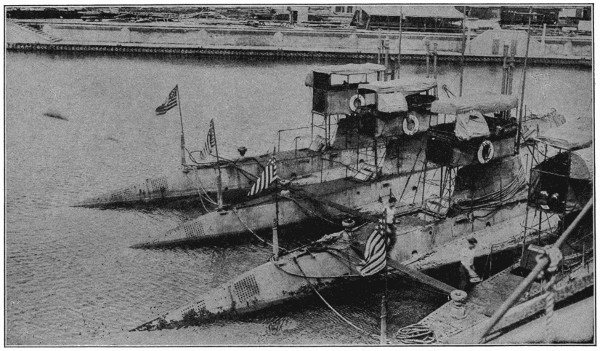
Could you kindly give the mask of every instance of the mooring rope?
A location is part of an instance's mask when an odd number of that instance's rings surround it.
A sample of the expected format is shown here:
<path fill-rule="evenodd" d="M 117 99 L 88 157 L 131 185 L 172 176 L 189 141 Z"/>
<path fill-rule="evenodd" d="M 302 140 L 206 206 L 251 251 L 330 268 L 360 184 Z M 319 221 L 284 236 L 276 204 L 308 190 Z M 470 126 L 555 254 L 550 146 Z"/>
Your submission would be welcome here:
<path fill-rule="evenodd" d="M 335 225 L 339 225 L 339 224 L 322 216 L 316 212 L 311 210 L 305 206 L 301 205 L 299 201 L 291 196 L 282 195 L 282 197 L 289 199 L 295 203 L 299 207 L 303 210 L 316 217 L 322 220 Z"/>
<path fill-rule="evenodd" d="M 252 234 L 260 241 L 265 244 L 270 246 L 273 247 L 273 245 L 260 237 L 242 220 L 238 213 L 236 208 L 232 208 L 232 210 L 231 210 L 236 216 L 240 222 L 246 229 L 248 231 Z M 289 251 L 282 247 L 279 248 L 287 252 L 287 251 Z"/>
<path fill-rule="evenodd" d="M 205 204 L 204 203 L 203 197 L 200 191 L 199 184 L 198 186 L 199 181 L 197 173 L 197 170 L 195 170 L 195 174 L 197 182 L 196 187 L 199 198 L 201 202 L 202 206 L 206 212 L 209 212 Z"/>
<path fill-rule="evenodd" d="M 206 196 L 206 200 L 214 205 L 217 205 L 217 202 L 211 198 L 208 194 L 208 193 L 203 186 L 198 175 L 197 169 L 196 168 L 195 173 L 197 183 L 199 187 L 203 191 L 205 196 Z M 198 195 L 202 196 L 201 194 Z"/>
<path fill-rule="evenodd" d="M 545 313 L 546 317 L 545 322 L 546 327 L 545 332 L 545 340 L 548 344 L 552 343 L 554 339 L 553 322 L 554 309 L 555 297 L 555 293 L 553 287 L 554 283 L 556 279 L 556 275 L 554 273 L 546 285 L 545 283 L 544 290 L 546 291 L 545 304 Z"/>
<path fill-rule="evenodd" d="M 379 336 L 368 332 L 361 328 L 357 326 L 340 314 L 334 307 L 330 305 L 327 301 L 318 291 L 306 276 L 306 275 L 297 261 L 296 256 L 292 259 L 302 274 L 305 280 L 318 297 L 322 300 L 329 309 L 341 319 L 356 330 L 365 334 L 379 341 Z"/>

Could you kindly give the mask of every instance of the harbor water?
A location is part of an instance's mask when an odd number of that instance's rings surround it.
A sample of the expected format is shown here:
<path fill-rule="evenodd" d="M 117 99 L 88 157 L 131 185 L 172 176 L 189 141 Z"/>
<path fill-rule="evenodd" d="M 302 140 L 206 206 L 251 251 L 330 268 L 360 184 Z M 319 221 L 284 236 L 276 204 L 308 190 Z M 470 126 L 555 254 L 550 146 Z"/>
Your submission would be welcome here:
<path fill-rule="evenodd" d="M 133 244 L 153 238 L 196 214 L 194 209 L 104 210 L 70 207 L 79 200 L 171 171 L 179 166 L 179 144 L 181 128 L 177 107 L 161 117 L 153 113 L 177 83 L 179 87 L 186 142 L 190 150 L 199 150 L 205 139 L 210 119 L 214 117 L 220 153 L 234 157 L 239 146 L 247 146 L 249 155 L 269 152 L 277 143 L 277 130 L 310 124 L 311 92 L 303 81 L 312 66 L 331 62 L 306 62 L 258 61 L 169 57 L 78 56 L 68 55 L 7 53 L 5 63 L 5 287 L 6 345 L 90 345 L 341 344 L 377 342 L 366 334 L 378 331 L 379 285 L 357 284 L 324 295 L 335 309 L 368 333 L 359 332 L 343 322 L 317 297 L 240 319 L 210 323 L 205 326 L 155 332 L 129 333 L 130 329 L 166 311 L 186 303 L 214 287 L 268 260 L 271 250 L 249 236 L 238 243 L 217 243 L 207 247 L 185 247 L 150 250 L 128 248 Z M 524 105 L 538 115 L 554 108 L 568 120 L 593 117 L 593 76 L 590 68 L 529 67 Z M 400 325 L 414 323 L 445 301 L 416 285 L 396 282 L 391 314 Z M 464 93 L 499 92 L 502 74 L 501 66 L 478 65 L 464 68 Z M 459 94 L 459 66 L 440 65 L 438 83 Z M 302 244 L 302 233 L 289 232 L 282 236 L 282 245 L 293 247 Z M 404 65 L 404 73 L 425 74 L 425 65 Z M 513 91 L 520 95 L 521 71 L 516 69 Z M 293 148 L 293 138 L 283 139 L 281 149 Z"/>

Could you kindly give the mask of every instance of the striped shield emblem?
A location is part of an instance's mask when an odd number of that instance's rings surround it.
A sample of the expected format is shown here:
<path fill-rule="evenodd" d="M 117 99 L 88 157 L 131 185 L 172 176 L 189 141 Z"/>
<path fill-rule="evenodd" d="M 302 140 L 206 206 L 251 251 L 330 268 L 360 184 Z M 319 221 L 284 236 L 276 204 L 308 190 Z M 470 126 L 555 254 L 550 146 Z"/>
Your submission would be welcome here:
<path fill-rule="evenodd" d="M 248 194 L 248 196 L 253 196 L 259 193 L 265 189 L 269 187 L 269 185 L 273 182 L 278 178 L 277 173 L 276 160 L 274 156 L 268 162 L 266 167 L 261 175 L 253 185 Z"/>
<path fill-rule="evenodd" d="M 361 267 L 359 269 L 359 273 L 363 276 L 367 276 L 376 274 L 386 267 L 387 263 L 386 259 L 385 224 L 384 220 L 380 219 L 375 229 L 368 238 L 365 247 L 364 258 L 366 263 Z"/>

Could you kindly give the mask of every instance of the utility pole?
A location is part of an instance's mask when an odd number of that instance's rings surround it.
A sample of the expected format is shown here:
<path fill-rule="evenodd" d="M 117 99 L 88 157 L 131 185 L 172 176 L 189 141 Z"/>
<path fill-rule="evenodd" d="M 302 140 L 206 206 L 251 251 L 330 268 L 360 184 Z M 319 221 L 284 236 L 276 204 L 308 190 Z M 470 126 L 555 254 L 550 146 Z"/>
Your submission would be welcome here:
<path fill-rule="evenodd" d="M 463 90 L 463 84 L 464 68 L 465 62 L 466 40 L 465 26 L 466 12 L 466 6 L 463 6 L 463 15 L 464 15 L 462 23 L 462 43 L 461 64 L 460 83 L 460 87 L 459 96 L 462 96 Z"/>
<path fill-rule="evenodd" d="M 531 29 L 531 20 L 533 13 L 532 6 L 530 6 L 528 17 L 528 25 L 527 40 L 526 51 L 525 55 L 523 72 L 522 83 L 521 98 L 519 112 L 519 116 L 517 136 L 517 144 L 515 152 L 518 152 L 521 142 L 521 130 L 523 115 L 524 96 L 525 92 L 526 75 L 528 56 L 530 39 Z"/>

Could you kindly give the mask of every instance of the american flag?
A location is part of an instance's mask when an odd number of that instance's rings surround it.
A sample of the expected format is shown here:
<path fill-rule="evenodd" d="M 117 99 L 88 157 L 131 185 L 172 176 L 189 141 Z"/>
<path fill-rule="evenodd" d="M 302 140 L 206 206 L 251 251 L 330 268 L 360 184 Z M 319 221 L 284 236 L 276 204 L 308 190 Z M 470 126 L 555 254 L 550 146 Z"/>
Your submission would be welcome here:
<path fill-rule="evenodd" d="M 385 227 L 386 225 L 383 218 L 379 220 L 379 221 L 375 229 L 368 238 L 365 247 L 364 258 L 366 263 L 359 268 L 359 273 L 363 276 L 373 275 L 385 268 L 387 264 L 386 257 Z"/>
<path fill-rule="evenodd" d="M 266 167 L 261 175 L 253 185 L 248 194 L 248 196 L 252 196 L 257 194 L 267 188 L 268 188 L 271 183 L 275 181 L 278 177 L 277 173 L 276 160 L 274 155 L 268 162 Z"/>
<path fill-rule="evenodd" d="M 203 149 L 200 152 L 200 158 L 202 159 L 206 159 L 206 157 L 212 153 L 212 149 L 217 146 L 216 145 L 215 131 L 214 122 L 211 118 L 209 130 L 207 136 Z"/>
<path fill-rule="evenodd" d="M 163 104 L 156 108 L 155 113 L 156 111 L 156 115 L 163 115 L 178 104 L 178 87 L 177 84 L 169 94 L 167 98 Z"/>

